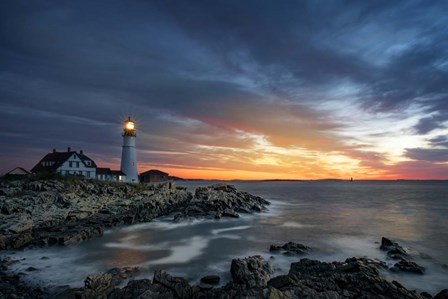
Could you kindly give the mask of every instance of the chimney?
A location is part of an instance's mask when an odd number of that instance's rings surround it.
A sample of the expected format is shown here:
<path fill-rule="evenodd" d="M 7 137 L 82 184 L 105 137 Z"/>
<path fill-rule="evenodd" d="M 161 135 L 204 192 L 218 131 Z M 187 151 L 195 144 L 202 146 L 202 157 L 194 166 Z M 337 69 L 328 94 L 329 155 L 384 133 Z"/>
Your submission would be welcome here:
<path fill-rule="evenodd" d="M 69 152 L 71 152 L 71 147 L 68 147 L 67 150 Z"/>
<path fill-rule="evenodd" d="M 56 149 L 54 147 L 53 149 L 53 153 L 56 153 Z"/>
<path fill-rule="evenodd" d="M 80 155 L 83 155 L 83 150 L 80 150 Z"/>

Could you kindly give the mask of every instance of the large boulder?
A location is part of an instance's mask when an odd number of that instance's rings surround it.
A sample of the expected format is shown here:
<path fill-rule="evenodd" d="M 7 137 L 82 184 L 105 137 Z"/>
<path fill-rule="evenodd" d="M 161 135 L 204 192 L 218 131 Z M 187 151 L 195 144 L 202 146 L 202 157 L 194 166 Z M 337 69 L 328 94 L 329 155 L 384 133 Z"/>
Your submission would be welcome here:
<path fill-rule="evenodd" d="M 230 269 L 232 277 L 234 283 L 239 284 L 245 285 L 249 287 L 262 286 L 266 286 L 270 278 L 270 276 L 274 271 L 273 267 L 270 262 L 266 262 L 261 256 L 253 256 L 242 259 L 233 259 L 231 265 L 231 269 Z"/>
<path fill-rule="evenodd" d="M 421 299 L 422 296 L 413 291 L 409 291 L 397 282 L 389 282 L 383 279 L 376 264 L 370 260 L 366 259 L 351 258 L 343 262 L 335 262 L 329 263 L 306 259 L 303 259 L 296 263 L 292 263 L 288 276 L 281 279 L 274 280 L 268 285 L 276 286 L 283 292 L 288 292 L 300 297 L 305 297 L 305 294 L 312 298 L 395 298 L 399 299 L 406 298 L 412 298 Z"/>

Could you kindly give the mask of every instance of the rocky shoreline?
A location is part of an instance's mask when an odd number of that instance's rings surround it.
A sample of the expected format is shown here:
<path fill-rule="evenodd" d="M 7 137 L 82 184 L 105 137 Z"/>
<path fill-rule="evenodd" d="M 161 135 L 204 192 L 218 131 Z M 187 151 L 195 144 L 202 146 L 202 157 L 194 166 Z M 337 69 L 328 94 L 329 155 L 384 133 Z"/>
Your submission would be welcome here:
<path fill-rule="evenodd" d="M 259 197 L 236 190 L 233 186 L 221 184 L 197 189 L 194 195 L 183 188 L 176 187 L 174 183 L 168 183 L 156 186 L 148 185 L 137 185 L 107 182 L 77 178 L 62 178 L 49 180 L 0 181 L 0 250 L 59 245 L 72 245 L 102 235 L 105 229 L 118 226 L 151 221 L 155 218 L 174 213 L 174 221 L 181 221 L 195 217 L 204 218 L 239 217 L 239 213 L 248 213 L 265 211 L 269 202 Z"/>
<path fill-rule="evenodd" d="M 270 251 L 280 254 L 282 249 L 284 254 L 294 254 L 298 256 L 298 262 L 293 262 L 286 274 L 274 276 L 275 268 L 275 256 L 266 261 L 261 255 L 233 259 L 230 267 L 231 281 L 220 287 L 215 287 L 220 281 L 220 277 L 216 275 L 205 275 L 197 285 L 192 285 L 184 277 L 175 277 L 162 270 L 156 270 L 152 279 L 133 279 L 133 275 L 139 273 L 139 268 L 113 268 L 108 271 L 90 275 L 84 280 L 84 286 L 80 288 L 66 288 L 61 291 L 46 292 L 39 288 L 28 286 L 20 281 L 20 276 L 8 274 L 8 265 L 15 262 L 9 258 L 0 260 L 0 298 L 35 298 L 82 299 L 97 298 L 112 299 L 125 298 L 129 299 L 136 298 L 268 298 L 272 299 L 283 298 L 367 298 L 444 299 L 448 298 L 448 289 L 444 289 L 434 296 L 425 292 L 420 293 L 408 289 L 396 281 L 388 281 L 383 276 L 383 271 L 394 271 L 395 266 L 389 269 L 385 262 L 375 259 L 351 257 L 341 262 L 323 262 L 306 258 L 299 258 L 310 250 L 310 247 L 297 243 L 289 242 L 281 246 L 271 245 Z M 381 249 L 391 240 L 383 238 Z M 122 287 L 123 282 L 128 284 Z"/>
<path fill-rule="evenodd" d="M 406 289 L 396 281 L 389 282 L 382 276 L 382 271 L 402 271 L 420 275 L 425 274 L 425 269 L 414 262 L 403 247 L 389 239 L 383 238 L 379 249 L 386 251 L 388 258 L 398 261 L 390 269 L 385 262 L 364 258 L 349 258 L 341 262 L 323 262 L 302 257 L 314 249 L 302 244 L 289 242 L 282 245 L 272 244 L 268 250 L 273 254 L 283 254 L 297 257 L 297 262 L 292 263 L 287 274 L 273 276 L 276 267 L 271 259 L 267 261 L 260 256 L 253 256 L 232 260 L 230 270 L 232 280 L 219 288 L 220 277 L 206 272 L 198 285 L 191 285 L 186 278 L 172 276 L 163 270 L 156 270 L 153 279 L 133 279 L 139 268 L 115 268 L 108 271 L 91 275 L 86 278 L 82 288 L 60 288 L 51 292 L 24 283 L 18 275 L 7 270 L 15 261 L 8 257 L 0 259 L 0 298 L 214 298 L 419 298 L 448 299 L 448 290 L 443 290 L 435 296 Z M 184 221 L 192 218 L 203 218 L 240 217 L 240 214 L 266 211 L 269 202 L 259 197 L 238 190 L 231 185 L 221 184 L 196 189 L 194 194 L 171 183 L 158 186 L 135 185 L 111 183 L 75 178 L 46 180 L 0 181 L 0 250 L 62 245 L 70 245 L 102 235 L 105 229 L 116 226 L 150 221 L 159 216 L 173 214 L 173 221 Z"/>

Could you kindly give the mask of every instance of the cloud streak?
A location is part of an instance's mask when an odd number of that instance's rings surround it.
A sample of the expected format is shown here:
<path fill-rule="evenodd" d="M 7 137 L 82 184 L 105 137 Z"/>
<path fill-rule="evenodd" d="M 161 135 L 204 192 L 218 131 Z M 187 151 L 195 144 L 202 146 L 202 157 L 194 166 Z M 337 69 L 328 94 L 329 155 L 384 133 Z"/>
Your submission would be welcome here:
<path fill-rule="evenodd" d="M 374 3 L 342 1 L 328 2 L 311 1 L 274 3 L 254 1 L 135 1 L 94 2 L 86 1 L 69 2 L 51 1 L 24 4 L 19 1 L 0 3 L 0 115 L 4 123 L 0 136 L 1 173 L 17 165 L 29 168 L 52 148 L 82 148 L 103 165 L 119 167 L 121 122 L 129 113 L 137 118 L 139 127 L 138 141 L 141 170 L 156 167 L 167 170 L 172 174 L 189 177 L 244 178 L 322 178 L 326 177 L 391 178 L 446 178 L 446 142 L 448 118 L 448 57 L 446 3 L 437 1 L 378 1 Z"/>

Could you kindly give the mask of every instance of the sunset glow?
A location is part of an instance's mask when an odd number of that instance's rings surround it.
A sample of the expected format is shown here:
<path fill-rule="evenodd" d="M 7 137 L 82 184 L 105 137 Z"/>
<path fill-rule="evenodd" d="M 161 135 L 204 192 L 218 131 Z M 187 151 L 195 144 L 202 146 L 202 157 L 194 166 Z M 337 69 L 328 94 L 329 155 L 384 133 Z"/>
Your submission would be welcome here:
<path fill-rule="evenodd" d="M 53 148 L 82 149 L 100 163 L 116 169 L 120 159 L 122 120 L 131 115 L 138 120 L 137 150 L 139 170 L 159 169 L 182 178 L 250 179 L 448 179 L 448 81 L 446 11 L 439 2 L 423 3 L 417 2 L 372 6 L 362 1 L 352 4 L 328 5 L 320 2 L 288 2 L 261 5 L 239 1 L 225 2 L 219 5 L 164 1 L 147 3 L 111 4 L 106 13 L 100 5 L 92 4 L 88 11 L 76 2 L 50 5 L 10 3 L 0 11 L 2 27 L 10 29 L 2 31 L 0 49 L 4 63 L 0 72 L 0 114 L 7 127 L 0 133 L 2 162 L 0 167 L 2 174 L 18 165 L 28 169 Z M 134 122 L 126 122 L 125 129 L 135 130 Z"/>

